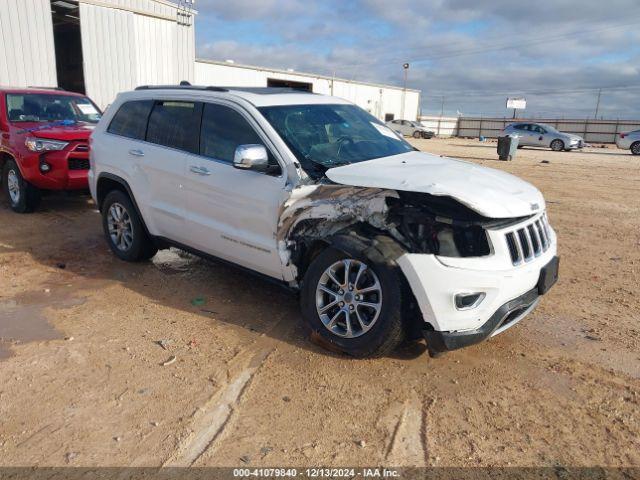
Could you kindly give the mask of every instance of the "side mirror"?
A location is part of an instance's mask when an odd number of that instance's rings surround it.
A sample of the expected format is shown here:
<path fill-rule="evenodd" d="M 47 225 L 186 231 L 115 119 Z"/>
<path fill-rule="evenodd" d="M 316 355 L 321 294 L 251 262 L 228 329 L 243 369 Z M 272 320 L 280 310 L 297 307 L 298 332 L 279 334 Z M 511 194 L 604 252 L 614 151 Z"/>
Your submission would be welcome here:
<path fill-rule="evenodd" d="M 236 148 L 234 155 L 234 167 L 239 169 L 250 170 L 261 172 L 267 172 L 269 168 L 268 154 L 266 149 L 263 145 L 255 144 L 249 144 L 245 145 L 241 145 Z"/>

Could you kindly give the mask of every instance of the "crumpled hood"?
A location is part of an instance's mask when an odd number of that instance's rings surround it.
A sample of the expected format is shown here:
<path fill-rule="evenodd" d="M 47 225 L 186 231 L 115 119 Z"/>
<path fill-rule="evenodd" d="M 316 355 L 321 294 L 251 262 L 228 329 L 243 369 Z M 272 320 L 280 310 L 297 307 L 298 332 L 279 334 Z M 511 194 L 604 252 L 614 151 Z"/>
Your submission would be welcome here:
<path fill-rule="evenodd" d="M 485 167 L 472 163 L 422 152 L 409 152 L 404 154 L 388 157 L 332 168 L 326 172 L 326 176 L 334 182 L 345 185 L 390 189 L 402 191 L 420 192 L 438 196 L 449 196 L 487 218 L 507 218 L 525 216 L 544 210 L 545 202 L 541 192 L 531 184 L 515 176 L 499 170 Z"/>

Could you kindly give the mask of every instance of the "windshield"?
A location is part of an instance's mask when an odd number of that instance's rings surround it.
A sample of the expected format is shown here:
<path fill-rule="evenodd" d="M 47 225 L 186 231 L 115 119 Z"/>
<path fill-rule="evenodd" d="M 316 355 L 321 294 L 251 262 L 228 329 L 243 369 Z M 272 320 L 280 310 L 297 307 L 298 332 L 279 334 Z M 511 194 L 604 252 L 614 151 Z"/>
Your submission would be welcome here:
<path fill-rule="evenodd" d="M 320 178 L 328 168 L 406 153 L 414 148 L 374 117 L 355 105 L 329 104 L 315 104 L 262 107 L 258 109 L 274 128 L 297 158 L 307 173 L 313 178 Z"/>
<path fill-rule="evenodd" d="M 50 94 L 7 94 L 7 111 L 9 121 L 13 123 L 20 122 L 45 122 L 68 121 L 98 123 L 101 113 L 92 101 L 85 97 Z"/>

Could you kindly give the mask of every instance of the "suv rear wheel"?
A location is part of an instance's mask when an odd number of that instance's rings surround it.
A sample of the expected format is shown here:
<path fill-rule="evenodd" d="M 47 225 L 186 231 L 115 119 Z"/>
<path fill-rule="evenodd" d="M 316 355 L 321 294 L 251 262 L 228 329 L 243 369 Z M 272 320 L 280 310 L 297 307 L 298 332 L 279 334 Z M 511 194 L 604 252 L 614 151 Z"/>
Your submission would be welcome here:
<path fill-rule="evenodd" d="M 41 199 L 40 191 L 35 187 L 27 182 L 23 177 L 17 165 L 14 160 L 9 160 L 4 164 L 2 179 L 3 186 L 11 207 L 16 213 L 29 213 L 34 211 L 40 203 Z"/>
<path fill-rule="evenodd" d="M 148 260 L 157 253 L 157 248 L 146 232 L 141 220 L 128 195 L 121 191 L 116 190 L 110 192 L 105 199 L 102 206 L 103 228 L 107 242 L 114 254 L 124 261 L 133 262 Z"/>
<path fill-rule="evenodd" d="M 332 248 L 327 248 L 316 257 L 309 267 L 304 278 L 301 294 L 301 306 L 304 319 L 313 332 L 318 335 L 332 348 L 355 357 L 371 357 L 382 356 L 394 350 L 405 337 L 401 315 L 401 279 L 396 269 L 388 265 L 376 261 L 361 253 L 352 252 L 348 253 Z"/>

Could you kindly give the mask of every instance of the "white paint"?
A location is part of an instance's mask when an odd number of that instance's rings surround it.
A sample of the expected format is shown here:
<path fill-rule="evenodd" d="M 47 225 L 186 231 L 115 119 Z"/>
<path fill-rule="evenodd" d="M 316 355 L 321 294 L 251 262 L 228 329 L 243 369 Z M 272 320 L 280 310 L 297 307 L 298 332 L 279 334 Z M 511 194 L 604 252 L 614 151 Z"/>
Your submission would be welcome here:
<path fill-rule="evenodd" d="M 433 195 L 452 197 L 480 214 L 490 218 L 506 218 L 530 215 L 541 209 L 544 210 L 544 198 L 538 189 L 524 180 L 502 171 L 463 161 L 421 152 L 410 152 L 403 154 L 329 169 L 326 174 L 329 179 L 340 184 L 427 193 Z M 532 210 L 532 204 L 537 204 L 537 208 Z"/>
<path fill-rule="evenodd" d="M 345 99 L 361 107 L 379 119 L 383 120 L 386 114 L 392 114 L 396 118 L 400 118 L 402 110 L 403 89 L 399 87 L 355 81 L 308 73 L 292 72 L 282 70 L 198 59 L 195 64 L 195 83 L 202 85 L 267 87 L 267 79 L 287 80 L 312 84 L 313 92 L 325 95 L 331 95 Z M 409 120 L 417 120 L 420 95 L 420 91 L 407 88 L 404 111 Z"/>
<path fill-rule="evenodd" d="M 509 97 L 508 99 L 507 97 L 506 108 L 509 109 L 526 109 L 526 99 L 522 97 Z"/>
<path fill-rule="evenodd" d="M 36 86 L 57 87 L 57 80 L 52 18 L 49 0 L 1 0 L 0 5 L 0 85 L 17 87 Z"/>
<path fill-rule="evenodd" d="M 549 249 L 529 263 L 513 267 L 504 234 L 519 227 L 511 226 L 503 229 L 486 230 L 493 250 L 490 255 L 482 257 L 464 258 L 445 257 L 425 254 L 404 254 L 397 261 L 406 278 L 422 312 L 424 320 L 429 323 L 438 331 L 460 331 L 476 329 L 486 322 L 505 303 L 524 294 L 536 286 L 541 270 L 557 253 L 557 242 L 555 232 L 551 229 Z M 487 295 L 477 308 L 467 310 L 456 310 L 454 302 L 454 295 L 464 292 L 483 292 Z M 532 220 L 523 221 L 523 225 L 529 224 Z"/>

